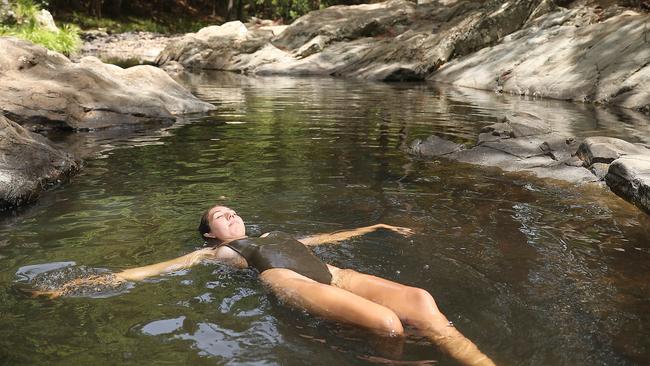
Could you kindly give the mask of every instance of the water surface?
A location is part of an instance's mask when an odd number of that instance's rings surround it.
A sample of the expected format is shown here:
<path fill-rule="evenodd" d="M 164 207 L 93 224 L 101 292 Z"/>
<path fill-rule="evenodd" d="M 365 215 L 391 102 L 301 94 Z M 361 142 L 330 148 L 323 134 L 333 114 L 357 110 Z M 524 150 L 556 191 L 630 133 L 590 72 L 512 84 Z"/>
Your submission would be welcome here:
<path fill-rule="evenodd" d="M 212 203 L 228 204 L 239 212 L 253 236 L 276 229 L 302 236 L 383 222 L 414 228 L 416 235 L 407 239 L 388 232 L 377 232 L 336 245 L 316 247 L 315 253 L 327 262 L 430 290 L 440 307 L 458 328 L 500 364 L 537 365 L 650 364 L 650 218 L 600 186 L 580 187 L 446 161 L 422 161 L 408 157 L 399 149 L 408 141 L 434 134 L 462 143 L 473 143 L 480 129 L 514 111 L 533 113 L 552 122 L 555 129 L 577 136 L 609 135 L 649 145 L 650 121 L 640 114 L 555 101 L 524 99 L 471 90 L 421 84 L 389 84 L 325 79 L 249 78 L 233 74 L 191 75 L 182 80 L 199 96 L 218 105 L 216 113 L 186 118 L 178 125 L 159 131 L 144 130 L 127 139 L 102 134 L 59 138 L 58 142 L 84 150 L 105 150 L 68 184 L 45 194 L 39 203 L 0 225 L 0 361 L 4 364 L 107 364 L 284 365 L 453 364 L 424 339 L 412 334 L 401 343 L 375 337 L 364 331 L 323 321 L 284 307 L 259 284 L 254 271 L 207 265 L 146 281 L 121 294 L 105 298 L 30 298 L 18 291 L 16 273 L 25 267 L 45 269 L 71 264 L 115 270 L 157 262 L 184 254 L 202 245 L 195 231 L 200 213 Z"/>

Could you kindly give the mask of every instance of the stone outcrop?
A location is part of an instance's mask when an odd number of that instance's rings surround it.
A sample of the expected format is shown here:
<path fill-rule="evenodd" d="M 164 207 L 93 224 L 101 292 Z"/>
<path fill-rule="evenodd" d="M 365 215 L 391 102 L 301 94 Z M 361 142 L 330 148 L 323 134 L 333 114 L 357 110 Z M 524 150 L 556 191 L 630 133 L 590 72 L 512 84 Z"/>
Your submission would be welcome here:
<path fill-rule="evenodd" d="M 579 145 L 574 138 L 565 136 L 552 130 L 549 124 L 534 115 L 523 113 L 512 113 L 505 117 L 503 121 L 485 127 L 479 135 L 475 145 L 465 148 L 436 137 L 431 137 L 424 141 L 417 140 L 412 143 L 408 149 L 409 153 L 425 158 L 442 157 L 457 161 L 485 166 L 497 167 L 509 172 L 520 171 L 528 172 L 543 178 L 549 178 L 577 183 L 595 182 L 600 179 L 583 167 L 583 162 L 574 156 Z"/>
<path fill-rule="evenodd" d="M 36 130 L 59 128 L 77 130 L 88 130 L 127 125 L 167 122 L 173 121 L 179 114 L 208 111 L 215 108 L 211 104 L 200 101 L 177 83 L 163 71 L 151 66 L 137 66 L 126 69 L 104 63 L 93 57 L 84 58 L 78 63 L 74 63 L 62 55 L 19 39 L 8 37 L 0 37 L 0 93 L 0 111 L 22 125 L 26 125 Z"/>
<path fill-rule="evenodd" d="M 601 21 L 596 14 L 592 14 L 593 19 L 586 19 L 582 9 L 571 10 L 559 8 L 553 12 L 529 22 L 525 28 L 506 37 L 497 45 L 485 48 L 470 55 L 452 61 L 430 76 L 431 80 L 449 83 L 456 85 L 516 94 L 616 105 L 650 112 L 650 21 L 650 15 L 629 10 Z"/>
<path fill-rule="evenodd" d="M 626 155 L 614 161 L 609 167 L 605 180 L 610 189 L 618 195 L 631 202 L 646 212 L 650 214 L 650 153 L 643 155 Z"/>
<path fill-rule="evenodd" d="M 265 44 L 239 51 L 237 44 L 231 53 L 222 54 L 222 46 L 228 37 L 214 38 L 209 42 L 196 42 L 197 35 L 191 33 L 179 41 L 170 43 L 158 59 L 157 64 L 163 64 L 169 61 L 178 61 L 186 67 L 240 71 L 267 74 L 334 75 L 380 80 L 423 80 L 440 65 L 455 57 L 494 43 L 501 37 L 519 28 L 539 1 L 527 0 L 515 0 L 503 6 L 498 2 L 484 2 L 460 1 L 443 5 L 436 3 L 420 5 L 404 0 L 392 0 L 381 3 L 347 6 L 335 6 L 312 12 L 298 19 L 278 35 L 268 38 Z M 256 29 L 248 30 L 256 35 Z M 488 11 L 482 7 L 486 3 Z"/>
<path fill-rule="evenodd" d="M 57 148 L 43 136 L 29 131 L 12 121 L 0 115 L 0 211 L 28 203 L 35 200 L 39 195 L 41 191 L 59 183 L 79 169 L 81 163 L 69 154 Z"/>
<path fill-rule="evenodd" d="M 650 214 L 650 149 L 640 144 L 633 144 L 619 139 L 607 137 L 590 137 L 580 140 L 554 130 L 549 123 L 527 113 L 515 113 L 509 115 L 501 122 L 487 126 L 482 130 L 477 139 L 477 143 L 471 146 L 460 145 L 433 135 L 423 141 L 416 138 L 407 149 L 410 154 L 425 158 L 442 158 L 479 165 L 497 167 L 509 172 L 527 172 L 541 178 L 547 178 L 579 184 L 592 183 L 604 180 L 613 192 L 644 210 Z"/>
<path fill-rule="evenodd" d="M 264 74 L 329 75 L 388 81 L 411 80 L 431 80 L 502 92 L 611 104 L 650 112 L 650 76 L 648 34 L 650 15 L 613 5 L 605 9 L 583 4 L 572 9 L 560 7 L 550 0 L 436 1 L 418 4 L 403 0 L 390 0 L 382 3 L 347 6 L 336 6 L 312 12 L 298 19 L 281 32 L 275 32 L 252 25 L 248 27 L 238 22 L 209 27 L 169 43 L 156 60 L 157 65 L 176 63 L 172 68 L 215 69 Z"/>

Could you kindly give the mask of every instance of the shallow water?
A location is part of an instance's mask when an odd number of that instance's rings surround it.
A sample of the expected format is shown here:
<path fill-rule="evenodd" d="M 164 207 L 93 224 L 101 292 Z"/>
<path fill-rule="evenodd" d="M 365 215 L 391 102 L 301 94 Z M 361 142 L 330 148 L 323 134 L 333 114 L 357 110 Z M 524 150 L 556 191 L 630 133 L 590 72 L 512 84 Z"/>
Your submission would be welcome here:
<path fill-rule="evenodd" d="M 650 144 L 650 122 L 643 115 L 555 101 L 530 100 L 471 90 L 419 84 L 388 84 L 324 79 L 248 78 L 233 74 L 193 75 L 182 80 L 202 98 L 213 102 L 220 108 L 209 116 L 194 116 L 164 131 L 143 130 L 130 139 L 97 135 L 82 143 L 76 138 L 59 138 L 60 143 L 86 150 L 103 150 L 71 183 L 45 194 L 39 203 L 0 225 L 0 364 L 41 364 L 225 364 L 284 365 L 453 364 L 424 339 L 412 334 L 403 343 L 376 337 L 364 331 L 323 321 L 284 307 L 259 284 L 253 271 L 208 265 L 139 283 L 127 292 L 105 298 L 31 298 L 21 293 L 17 275 L 72 264 L 115 270 L 157 262 L 186 253 L 201 245 L 195 230 L 200 212 L 214 201 L 231 206 L 241 214 L 251 235 L 277 229 L 298 235 L 337 230 L 382 222 L 414 228 L 417 233 L 409 239 L 380 231 L 333 246 L 317 247 L 314 252 L 326 262 L 428 289 L 454 324 L 500 364 L 545 365 L 650 364 L 650 218 L 600 186 L 578 187 L 456 163 L 411 159 L 398 149 L 407 141 L 435 134 L 460 142 L 473 143 L 479 130 L 513 110 L 534 113 L 553 122 L 555 128 L 577 136 L 604 135 Z"/>

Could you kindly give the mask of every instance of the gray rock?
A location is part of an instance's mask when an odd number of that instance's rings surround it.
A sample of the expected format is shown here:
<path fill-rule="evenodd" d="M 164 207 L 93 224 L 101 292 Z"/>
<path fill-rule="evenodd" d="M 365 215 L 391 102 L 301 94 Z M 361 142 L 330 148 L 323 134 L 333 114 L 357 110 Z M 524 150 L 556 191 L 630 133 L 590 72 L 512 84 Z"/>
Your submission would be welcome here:
<path fill-rule="evenodd" d="M 609 166 L 609 164 L 603 163 L 595 163 L 588 167 L 590 171 L 601 180 L 604 180 L 608 172 Z"/>
<path fill-rule="evenodd" d="M 575 139 L 553 130 L 549 123 L 531 113 L 510 113 L 500 122 L 484 127 L 481 131 L 476 145 L 467 149 L 455 148 L 454 144 L 434 136 L 429 137 L 424 143 L 416 139 L 411 145 L 408 151 L 412 154 L 425 157 L 443 156 L 452 160 L 479 165 L 496 167 L 509 172 L 527 172 L 542 178 L 548 178 L 576 183 L 584 183 L 597 182 L 599 178 L 583 167 L 583 162 L 574 155 L 579 143 Z"/>
<path fill-rule="evenodd" d="M 610 166 L 607 174 L 605 180 L 610 189 L 618 195 L 634 204 L 648 213 L 650 213 L 650 153 L 643 155 L 626 155 L 614 161 Z"/>
<path fill-rule="evenodd" d="M 138 32 L 128 32 L 110 35 L 105 32 L 97 30 L 90 30 L 80 33 L 84 43 L 79 51 L 75 56 L 76 60 L 88 56 L 93 56 L 98 58 L 105 62 L 124 65 L 152 64 L 168 43 L 179 37 L 162 35 L 157 33 L 137 31 Z"/>
<path fill-rule="evenodd" d="M 186 68 L 191 69 L 209 69 L 235 71 L 250 71 L 256 66 L 272 62 L 280 62 L 286 58 L 292 58 L 289 54 L 282 52 L 269 43 L 274 34 L 272 31 L 259 28 L 248 30 L 245 25 L 238 21 L 227 23 L 221 26 L 212 26 L 204 28 L 196 33 L 191 33 L 175 41 L 170 42 L 154 61 L 158 65 L 163 65 L 171 61 L 176 61 Z"/>
<path fill-rule="evenodd" d="M 41 28 L 51 32 L 58 33 L 59 31 L 50 12 L 44 9 L 42 9 L 35 14 L 35 19 L 37 26 Z"/>
<path fill-rule="evenodd" d="M 320 34 L 302 46 L 296 51 L 295 56 L 299 59 L 304 58 L 316 53 L 321 52 L 329 41 L 330 40 Z"/>
<path fill-rule="evenodd" d="M 124 125 L 170 122 L 179 114 L 210 111 L 215 107 L 199 100 L 168 76 L 163 70 L 150 66 L 138 66 L 126 69 L 104 63 L 93 57 L 84 58 L 78 63 L 73 63 L 64 56 L 28 42 L 10 37 L 0 37 L 0 71 L 0 110 L 20 123 L 29 125 L 36 129 L 64 128 L 69 129 L 96 129 Z"/>
<path fill-rule="evenodd" d="M 494 90 L 516 94 L 619 105 L 628 108 L 650 111 L 650 48 L 648 44 L 647 30 L 650 26 L 650 14 L 630 11 L 611 11 L 611 17 L 603 21 L 587 7 L 580 6 L 572 10 L 557 8 L 534 20 L 527 23 L 525 27 L 505 37 L 497 44 L 461 58 L 451 61 L 431 76 L 432 80 L 481 89 Z"/>
<path fill-rule="evenodd" d="M 608 164 L 624 155 L 637 154 L 650 154 L 650 150 L 642 146 L 633 144 L 620 139 L 608 137 L 588 137 L 580 145 L 576 153 L 577 156 L 584 161 L 586 167 L 590 166 L 595 163 L 603 163 Z"/>
<path fill-rule="evenodd" d="M 536 0 L 518 0 L 505 3 L 495 2 L 480 3 L 469 1 L 460 1 L 448 4 L 436 2 L 419 6 L 407 0 L 391 0 L 386 2 L 351 6 L 335 6 L 310 13 L 298 19 L 271 40 L 271 44 L 243 50 L 238 43 L 229 42 L 226 37 L 215 37 L 209 42 L 200 42 L 194 33 L 168 45 L 156 62 L 161 65 L 169 61 L 178 61 L 186 67 L 240 71 L 262 74 L 330 75 L 389 81 L 423 80 L 434 70 L 449 60 L 495 43 L 504 36 L 519 28 L 536 5 Z M 247 42 L 248 36 L 241 42 Z"/>
<path fill-rule="evenodd" d="M 25 204 L 34 201 L 39 195 L 41 191 L 59 183 L 78 170 L 80 166 L 80 162 L 68 154 L 57 148 L 44 137 L 29 131 L 0 114 L 0 211 Z"/>
<path fill-rule="evenodd" d="M 457 144 L 434 135 L 430 136 L 424 141 L 417 139 L 412 142 L 408 149 L 408 153 L 423 157 L 434 157 L 443 156 L 463 149 L 463 145 Z"/>

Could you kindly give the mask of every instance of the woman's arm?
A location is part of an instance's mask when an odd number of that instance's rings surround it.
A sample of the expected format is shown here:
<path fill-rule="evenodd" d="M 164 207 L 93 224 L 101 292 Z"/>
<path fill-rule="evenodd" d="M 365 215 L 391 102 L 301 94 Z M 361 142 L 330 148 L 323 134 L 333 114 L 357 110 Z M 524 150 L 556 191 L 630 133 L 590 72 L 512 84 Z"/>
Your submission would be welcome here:
<path fill-rule="evenodd" d="M 412 229 L 404 227 L 400 227 L 383 224 L 376 224 L 374 225 L 368 226 L 350 230 L 340 231 L 332 233 L 320 234 L 315 235 L 298 239 L 302 243 L 308 246 L 324 244 L 325 243 L 336 243 L 354 237 L 362 235 L 381 229 L 391 230 L 397 233 L 408 237 L 414 233 Z"/>
<path fill-rule="evenodd" d="M 203 261 L 211 260 L 225 263 L 239 267 L 247 267 L 247 263 L 245 259 L 232 249 L 227 247 L 220 247 L 218 248 L 204 248 L 171 260 L 146 266 L 128 269 L 117 273 L 108 273 L 98 274 L 87 277 L 77 278 L 62 284 L 58 288 L 44 290 L 42 289 L 31 289 L 25 290 L 33 296 L 47 296 L 51 298 L 70 295 L 75 293 L 81 289 L 90 287 L 95 288 L 109 288 L 112 286 L 118 286 L 128 281 L 138 281 L 147 278 L 183 269 L 189 268 Z"/>
<path fill-rule="evenodd" d="M 215 248 L 204 248 L 174 259 L 146 266 L 127 269 L 114 275 L 119 279 L 129 281 L 137 281 L 163 274 L 189 268 L 205 260 L 210 260 L 227 263 L 239 267 L 247 267 L 246 260 L 236 252 L 228 247 L 224 247 Z"/>

